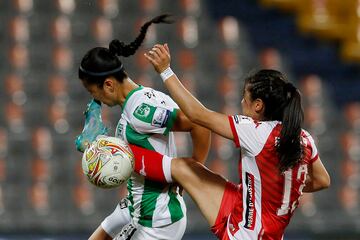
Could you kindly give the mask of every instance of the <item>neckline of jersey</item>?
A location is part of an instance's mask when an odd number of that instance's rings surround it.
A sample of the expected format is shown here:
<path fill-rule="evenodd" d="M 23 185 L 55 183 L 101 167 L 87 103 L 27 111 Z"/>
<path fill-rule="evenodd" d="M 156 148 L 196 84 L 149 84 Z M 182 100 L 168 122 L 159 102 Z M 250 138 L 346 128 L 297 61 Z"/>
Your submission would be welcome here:
<path fill-rule="evenodd" d="M 125 109 L 126 104 L 129 99 L 135 92 L 140 90 L 144 88 L 143 87 L 142 85 L 138 85 L 140 86 L 134 89 L 129 92 L 125 99 L 125 101 L 122 107 L 122 109 Z"/>

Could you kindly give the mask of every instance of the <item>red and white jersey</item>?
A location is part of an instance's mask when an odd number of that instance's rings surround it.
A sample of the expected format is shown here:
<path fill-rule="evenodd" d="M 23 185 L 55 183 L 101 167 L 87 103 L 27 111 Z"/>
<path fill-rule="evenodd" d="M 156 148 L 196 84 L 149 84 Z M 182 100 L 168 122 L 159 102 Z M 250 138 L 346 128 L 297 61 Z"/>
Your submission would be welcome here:
<path fill-rule="evenodd" d="M 298 204 L 298 200 L 302 193 L 305 183 L 308 166 L 318 159 L 318 152 L 313 139 L 308 132 L 302 129 L 302 142 L 304 146 L 304 158 L 302 162 L 293 168 L 281 174 L 279 171 L 279 159 L 276 150 L 275 144 L 280 135 L 281 127 L 281 122 L 277 121 L 267 121 L 259 122 L 245 116 L 239 115 L 234 116 L 229 116 L 230 125 L 234 136 L 234 140 L 237 147 L 241 147 L 241 160 L 239 163 L 239 174 L 241 181 L 240 188 L 242 192 L 242 204 L 238 204 L 232 213 L 233 216 L 229 217 L 227 229 L 229 239 L 281 239 L 293 213 Z"/>

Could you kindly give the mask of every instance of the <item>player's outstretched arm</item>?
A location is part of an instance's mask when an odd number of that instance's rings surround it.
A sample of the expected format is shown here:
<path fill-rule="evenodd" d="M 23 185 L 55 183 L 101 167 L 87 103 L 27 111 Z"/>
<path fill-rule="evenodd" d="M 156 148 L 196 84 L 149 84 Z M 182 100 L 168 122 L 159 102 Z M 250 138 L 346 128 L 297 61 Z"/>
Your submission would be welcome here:
<path fill-rule="evenodd" d="M 177 77 L 170 68 L 170 53 L 169 49 L 167 45 L 156 44 L 145 56 L 151 63 L 154 67 L 157 72 L 161 74 L 166 86 L 170 93 L 173 98 L 180 107 L 184 113 L 188 116 L 191 121 L 207 128 L 228 139 L 233 139 L 233 136 L 228 118 L 226 115 L 212 111 L 208 109 L 204 106 L 183 86 Z"/>
<path fill-rule="evenodd" d="M 94 99 L 93 99 L 87 104 L 87 108 L 84 113 L 85 117 L 85 122 L 83 130 L 81 134 L 77 136 L 76 140 L 75 141 L 76 149 L 81 152 L 84 152 L 87 147 L 95 140 L 97 136 L 102 135 L 107 135 L 108 131 L 108 130 L 103 123 L 101 116 L 101 102 L 98 101 Z"/>

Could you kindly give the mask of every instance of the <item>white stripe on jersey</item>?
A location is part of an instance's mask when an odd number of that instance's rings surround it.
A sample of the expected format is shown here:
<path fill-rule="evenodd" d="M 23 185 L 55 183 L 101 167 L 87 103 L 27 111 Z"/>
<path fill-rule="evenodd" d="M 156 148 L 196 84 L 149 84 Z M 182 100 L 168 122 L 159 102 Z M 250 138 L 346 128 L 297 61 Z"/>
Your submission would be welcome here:
<path fill-rule="evenodd" d="M 255 158 L 251 156 L 244 156 L 242 159 L 242 174 L 243 196 L 243 220 L 238 224 L 239 230 L 233 235 L 238 239 L 257 239 L 262 227 L 261 210 L 262 212 L 261 205 L 262 201 L 261 194 L 261 180 L 259 170 L 257 166 Z M 250 191 L 253 194 L 255 194 L 255 209 L 251 209 L 252 207 L 248 205 L 247 199 Z M 254 178 L 254 182 L 250 185 L 247 184 L 248 180 L 247 179 L 247 173 L 251 174 Z M 250 217 L 248 211 L 256 211 L 254 216 Z M 247 223 L 249 225 L 254 225 L 252 230 L 246 227 Z M 249 185 L 250 187 L 255 187 L 255 189 L 249 189 Z M 254 221 L 252 223 L 249 221 Z"/>

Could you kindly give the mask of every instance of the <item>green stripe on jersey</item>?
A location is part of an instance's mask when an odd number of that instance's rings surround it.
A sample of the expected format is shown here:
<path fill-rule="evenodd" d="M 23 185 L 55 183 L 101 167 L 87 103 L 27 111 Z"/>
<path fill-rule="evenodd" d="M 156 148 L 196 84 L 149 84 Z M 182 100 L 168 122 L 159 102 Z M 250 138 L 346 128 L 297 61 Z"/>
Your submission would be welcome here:
<path fill-rule="evenodd" d="M 130 213 L 131 217 L 133 217 L 134 209 L 133 204 L 134 206 L 134 202 L 132 192 L 131 190 L 133 186 L 133 182 L 130 177 L 130 179 L 127 182 L 127 188 L 129 193 L 127 197 L 131 204 L 128 206 Z"/>
<path fill-rule="evenodd" d="M 177 194 L 171 191 L 171 187 L 168 193 L 170 197 L 169 204 L 168 202 L 168 206 L 170 213 L 172 222 L 175 222 L 181 219 L 184 215 L 179 201 L 177 198 Z"/>
<path fill-rule="evenodd" d="M 156 207 L 157 200 L 159 196 L 160 195 L 167 184 L 160 183 L 148 180 L 145 179 L 144 186 L 144 192 L 142 197 L 142 201 L 140 209 L 140 215 L 139 224 L 140 224 L 147 227 L 152 227 L 153 215 L 154 212 Z"/>
<path fill-rule="evenodd" d="M 155 150 L 148 140 L 148 138 L 152 135 L 150 134 L 140 134 L 133 129 L 128 123 L 126 126 L 126 137 L 128 142 L 132 144 L 135 144 L 144 148 L 155 151 Z"/>

